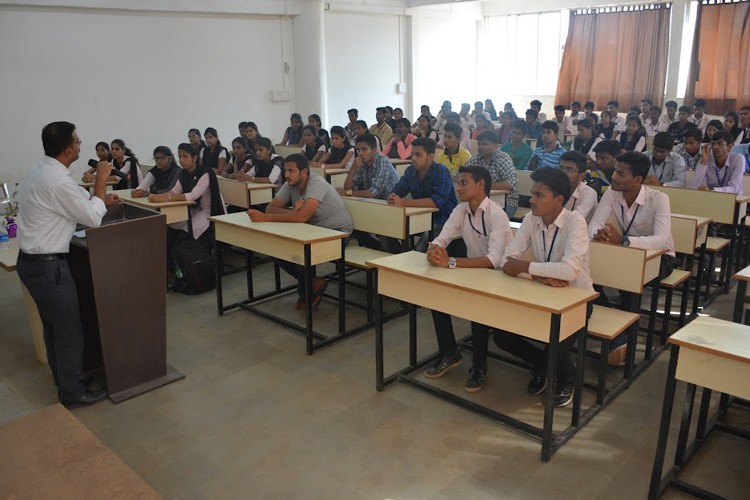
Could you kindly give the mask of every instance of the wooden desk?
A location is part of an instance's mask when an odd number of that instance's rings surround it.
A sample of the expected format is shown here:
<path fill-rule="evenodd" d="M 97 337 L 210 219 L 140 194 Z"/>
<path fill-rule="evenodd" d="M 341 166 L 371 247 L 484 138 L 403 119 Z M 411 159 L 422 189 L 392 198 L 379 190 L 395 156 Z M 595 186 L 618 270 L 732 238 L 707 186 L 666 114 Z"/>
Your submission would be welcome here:
<path fill-rule="evenodd" d="M 686 255 L 686 264 L 685 268 L 692 273 L 694 261 L 695 250 L 699 249 L 699 262 L 703 262 L 705 255 L 708 229 L 712 219 L 704 217 L 673 213 L 671 218 L 672 232 L 676 252 Z M 703 274 L 700 270 L 700 266 L 695 276 L 696 284 L 694 289 L 692 311 L 691 316 L 697 315 Z"/>
<path fill-rule="evenodd" d="M 278 145 L 274 145 L 274 149 L 277 154 L 285 158 L 292 154 L 302 154 L 302 147 L 297 145 L 293 146 L 276 144 Z"/>
<path fill-rule="evenodd" d="M 91 193 L 93 193 L 93 191 L 92 191 L 95 186 L 95 182 L 79 182 L 78 185 L 86 189 Z M 117 182 L 119 181 L 107 181 L 106 184 L 106 190 L 104 191 L 108 192 L 112 191 L 112 186 L 114 186 L 119 183 Z"/>
<path fill-rule="evenodd" d="M 732 277 L 738 281 L 738 282 L 733 315 L 733 320 L 735 323 L 748 324 L 748 321 L 744 314 L 745 308 L 748 282 L 750 281 L 750 265 L 737 273 Z"/>
<path fill-rule="evenodd" d="M 354 229 L 378 235 L 390 237 L 406 242 L 410 236 L 417 235 L 432 230 L 432 213 L 439 209 L 433 208 L 409 207 L 399 207 L 388 205 L 386 200 L 357 198 L 343 196 L 342 199 L 352 218 Z"/>
<path fill-rule="evenodd" d="M 244 212 L 210 217 L 215 230 L 217 275 L 216 295 L 217 299 L 217 309 L 220 316 L 226 311 L 236 308 L 242 308 L 288 327 L 306 336 L 307 344 L 307 354 L 311 355 L 315 350 L 343 339 L 349 336 L 345 330 L 344 251 L 346 233 L 332 230 L 308 224 L 276 222 L 253 223 Z M 252 252 L 256 252 L 304 266 L 306 273 L 305 279 L 306 301 L 306 320 L 305 327 L 301 327 L 284 319 L 258 309 L 255 304 L 270 297 L 296 289 L 296 285 L 282 290 L 277 280 L 276 290 L 256 297 L 253 288 L 252 267 L 251 262 Z M 312 266 L 336 260 L 339 274 L 339 335 L 332 337 L 327 337 L 313 331 L 312 286 Z M 248 250 L 247 281 L 248 298 L 224 307 L 222 284 L 223 266 L 223 248 L 227 245 L 234 245 Z"/>
<path fill-rule="evenodd" d="M 679 484 L 679 489 L 699 498 L 721 498 L 686 482 L 676 479 L 680 471 L 684 469 L 713 430 L 719 429 L 750 440 L 750 434 L 746 430 L 718 421 L 707 426 L 709 404 L 712 390 L 750 400 L 750 385 L 746 384 L 750 376 L 750 327 L 709 317 L 699 317 L 670 337 L 671 355 L 668 370 L 657 445 L 650 483 L 649 499 L 657 499 L 670 485 Z M 676 380 L 687 382 L 686 395 L 678 438 L 674 466 L 662 476 L 676 387 Z M 697 385 L 702 387 L 702 398 L 694 440 L 687 446 Z"/>
<path fill-rule="evenodd" d="M 269 183 L 258 183 L 229 179 L 221 177 L 217 177 L 219 189 L 223 199 L 227 204 L 244 208 L 249 208 L 254 205 L 265 203 L 269 203 L 273 197 L 273 191 L 274 185 Z"/>
<path fill-rule="evenodd" d="M 42 363 L 47 364 L 46 346 L 44 342 L 43 327 L 37 307 L 27 288 L 19 279 L 19 283 L 21 287 L 24 305 L 32 337 L 37 358 Z M 7 250 L 0 250 L 0 267 L 6 271 L 15 273 L 19 250 L 17 237 L 9 240 Z"/>
<path fill-rule="evenodd" d="M 524 170 L 516 170 L 517 182 L 517 191 L 520 196 L 531 196 L 531 191 L 533 183 L 531 179 L 531 175 L 532 171 Z"/>
<path fill-rule="evenodd" d="M 335 188 L 343 188 L 345 182 L 348 174 L 349 170 L 344 168 L 332 168 L 328 167 L 322 168 L 314 167 L 310 167 L 310 172 L 315 173 L 325 178 L 325 180 Z"/>
<path fill-rule="evenodd" d="M 118 190 L 113 192 L 118 195 L 121 200 L 125 203 L 142 208 L 148 209 L 166 214 L 168 224 L 185 221 L 189 221 L 191 217 L 189 207 L 196 204 L 192 201 L 181 201 L 163 202 L 157 203 L 148 201 L 148 197 L 138 198 L 133 198 L 131 194 L 131 190 Z"/>
<path fill-rule="evenodd" d="M 399 177 L 403 177 L 405 173 L 407 168 L 412 164 L 411 160 L 390 160 L 394 166 L 399 176 Z"/>
<path fill-rule="evenodd" d="M 496 190 L 492 189 L 489 198 L 496 203 L 502 208 L 505 209 L 506 203 L 506 195 L 512 192 L 509 190 Z"/>
<path fill-rule="evenodd" d="M 417 252 L 409 252 L 373 260 L 369 263 L 378 269 L 378 298 L 376 302 L 376 386 L 378 391 L 399 378 L 416 387 L 466 408 L 514 427 L 543 440 L 541 458 L 544 462 L 598 411 L 598 407 L 591 407 L 582 418 L 580 414 L 587 316 L 587 303 L 599 295 L 595 292 L 570 287 L 554 288 L 521 278 L 513 278 L 501 272 L 482 269 L 452 269 L 438 268 L 428 264 L 424 254 Z M 384 378 L 382 302 L 383 296 L 439 311 L 550 344 L 548 364 L 547 387 L 554 387 L 557 364 L 558 342 L 576 334 L 579 342 L 576 385 L 571 426 L 560 436 L 553 436 L 552 427 L 554 414 L 553 391 L 546 391 L 545 398 L 544 428 L 537 428 L 487 408 L 481 407 L 474 402 L 446 392 L 415 378 L 411 374 L 434 361 L 438 353 L 418 363 L 416 357 L 416 310 L 412 307 L 410 313 L 410 366 L 388 377 Z"/>

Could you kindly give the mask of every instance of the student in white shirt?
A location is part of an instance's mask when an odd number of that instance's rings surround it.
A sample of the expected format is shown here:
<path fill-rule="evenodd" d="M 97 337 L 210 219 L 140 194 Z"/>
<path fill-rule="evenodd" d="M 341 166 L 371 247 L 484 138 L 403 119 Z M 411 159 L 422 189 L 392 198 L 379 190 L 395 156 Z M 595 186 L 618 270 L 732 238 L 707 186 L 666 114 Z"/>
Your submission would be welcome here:
<path fill-rule="evenodd" d="M 529 104 L 530 108 L 538 112 L 537 119 L 540 124 L 541 124 L 547 121 L 547 114 L 541 111 L 542 107 L 542 102 L 538 100 L 532 100 Z"/>
<path fill-rule="evenodd" d="M 460 166 L 457 190 L 460 201 L 447 220 L 438 237 L 433 240 L 427 253 L 427 261 L 434 266 L 451 268 L 477 268 L 498 269 L 505 249 L 512 237 L 508 217 L 499 205 L 489 199 L 492 181 L 489 170 L 481 166 Z M 462 354 L 456 343 L 450 315 L 436 311 L 431 311 L 441 354 L 436 362 L 425 371 L 425 377 L 429 379 L 441 378 L 447 371 L 462 364 Z M 469 371 L 469 377 L 465 383 L 465 391 L 472 393 L 481 390 L 486 380 L 489 327 L 472 321 L 471 326 L 473 337 L 473 365 Z M 448 244 L 462 237 L 467 250 L 467 258 L 455 258 L 448 255 Z"/>
<path fill-rule="evenodd" d="M 113 159 L 112 163 L 114 167 L 127 177 L 123 179 L 119 179 L 119 183 L 114 187 L 118 190 L 125 189 L 135 189 L 143 181 L 143 177 L 138 160 L 133 152 L 126 145 L 122 139 L 114 139 L 111 144 L 111 151 Z"/>
<path fill-rule="evenodd" d="M 588 224 L 591 219 L 597 206 L 598 198 L 596 191 L 584 183 L 586 171 L 588 170 L 588 162 L 587 156 L 578 151 L 568 151 L 561 156 L 560 163 L 560 169 L 567 174 L 571 182 L 572 194 L 564 206 L 567 210 L 580 212 Z"/>
<path fill-rule="evenodd" d="M 175 160 L 171 150 L 166 146 L 158 146 L 154 149 L 153 156 L 156 165 L 149 170 L 142 182 L 136 188 L 131 191 L 131 196 L 135 198 L 140 198 L 152 194 L 159 194 L 169 192 L 174 186 L 180 177 L 181 173 L 181 169 Z"/>
<path fill-rule="evenodd" d="M 558 125 L 559 130 L 563 130 L 563 134 L 572 134 L 572 125 L 570 117 L 564 115 L 566 110 L 564 105 L 557 105 L 554 107 L 555 121 Z"/>
<path fill-rule="evenodd" d="M 682 157 L 678 154 L 672 151 L 674 144 L 674 139 L 671 134 L 664 132 L 659 132 L 654 137 L 652 151 L 646 153 L 650 161 L 650 168 L 644 184 L 650 185 L 686 188 L 686 166 Z"/>
<path fill-rule="evenodd" d="M 213 169 L 216 174 L 220 175 L 227 163 L 229 155 L 227 148 L 223 147 L 219 139 L 218 134 L 215 128 L 210 127 L 205 129 L 204 136 L 208 147 L 199 150 L 198 155 L 199 165 Z"/>
<path fill-rule="evenodd" d="M 612 121 L 615 125 L 617 132 L 621 132 L 625 130 L 626 124 L 625 119 L 619 116 L 619 102 L 616 100 L 610 100 L 607 104 L 607 110 L 609 111 L 612 118 Z"/>
<path fill-rule="evenodd" d="M 704 134 L 709 121 L 709 117 L 704 113 L 706 102 L 704 99 L 699 98 L 694 101 L 693 106 L 693 113 L 688 120 L 699 128 Z"/>
<path fill-rule="evenodd" d="M 741 155 L 730 151 L 732 147 L 732 134 L 723 130 L 713 134 L 710 145 L 706 143 L 702 144 L 701 159 L 696 168 L 692 183 L 692 189 L 708 190 L 712 191 L 734 193 L 739 195 L 743 194 L 742 181 L 745 169 L 745 160 Z"/>
<path fill-rule="evenodd" d="M 643 123 L 646 133 L 648 137 L 652 137 L 661 132 L 666 132 L 668 126 L 666 125 L 660 120 L 661 110 L 658 106 L 651 106 L 649 116 Z"/>
<path fill-rule="evenodd" d="M 678 120 L 677 115 L 678 104 L 674 101 L 668 101 L 665 105 L 665 114 L 661 116 L 660 121 L 662 122 L 664 131 L 665 131 L 674 123 Z"/>
<path fill-rule="evenodd" d="M 651 166 L 649 158 L 644 154 L 631 151 L 618 156 L 610 189 L 604 193 L 588 229 L 590 236 L 593 240 L 615 245 L 630 246 L 634 248 L 666 250 L 666 254 L 662 256 L 660 272 L 657 279 L 662 279 L 672 272 L 672 263 L 670 257 L 675 257 L 675 249 L 671 229 L 671 212 L 669 199 L 666 194 L 643 185 Z M 628 335 L 621 335 L 613 341 L 613 349 L 609 352 L 608 363 L 615 365 L 621 365 L 627 356 Z M 631 293 L 621 292 L 621 308 L 631 311 L 634 307 L 634 298 Z"/>
<path fill-rule="evenodd" d="M 461 136 L 459 142 L 460 146 L 467 150 L 471 150 L 471 140 L 470 133 L 468 129 L 468 126 L 464 126 L 460 114 L 453 112 L 449 112 L 446 117 L 446 123 L 454 123 L 458 124 L 462 126 L 462 131 Z M 440 140 L 436 143 L 438 148 L 443 149 L 444 147 L 444 138 L 441 134 Z"/>
<path fill-rule="evenodd" d="M 571 193 L 570 178 L 559 169 L 543 167 L 530 174 L 533 182 L 530 201 L 532 212 L 526 215 L 514 238 L 506 250 L 501 263 L 503 271 L 508 275 L 517 276 L 523 273 L 544 284 L 555 287 L 570 286 L 587 290 L 593 290 L 589 269 L 589 242 L 585 220 L 578 212 L 566 210 L 565 205 Z M 547 357 L 547 346 L 543 349 L 517 335 L 507 332 L 497 331 L 494 336 L 495 344 L 532 365 L 532 378 L 527 387 L 528 393 L 536 395 L 541 394 L 546 388 Z M 555 406 L 565 406 L 573 400 L 575 366 L 569 355 L 569 349 L 576 336 L 572 336 L 558 345 L 558 366 L 554 400 Z M 535 256 L 533 261 L 524 260 L 524 256 L 530 248 Z"/>

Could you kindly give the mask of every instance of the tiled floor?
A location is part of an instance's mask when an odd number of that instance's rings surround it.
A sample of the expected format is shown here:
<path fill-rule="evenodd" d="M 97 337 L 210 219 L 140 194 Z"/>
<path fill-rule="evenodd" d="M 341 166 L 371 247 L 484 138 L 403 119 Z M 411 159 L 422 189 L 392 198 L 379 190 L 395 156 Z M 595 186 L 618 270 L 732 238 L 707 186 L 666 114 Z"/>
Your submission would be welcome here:
<path fill-rule="evenodd" d="M 168 295 L 169 362 L 187 375 L 186 379 L 116 406 L 108 401 L 89 408 L 75 409 L 74 414 L 165 498 L 372 499 L 532 499 L 645 498 L 655 447 L 667 361 L 664 354 L 627 390 L 545 464 L 539 462 L 540 444 L 495 422 L 453 406 L 399 383 L 378 394 L 374 379 L 374 343 L 372 330 L 308 357 L 304 353 L 304 338 L 243 310 L 216 316 L 214 293 L 199 296 Z M 17 275 L 3 272 L 0 281 L 0 423 L 57 402 L 48 368 L 36 362 L 24 314 Z M 716 435 L 686 471 L 686 476 L 731 498 L 747 498 L 750 482 L 746 472 L 750 454 L 748 443 L 728 435 Z M 542 413 L 541 398 L 525 395 L 526 372 L 501 362 L 491 362 L 488 383 L 483 391 L 471 397 L 522 418 L 538 422 Z M 387 370 L 406 363 L 406 317 L 386 325 Z M 434 333 L 428 313 L 419 311 L 420 356 L 435 350 Z M 324 301 L 315 317 L 323 331 L 336 328 L 334 302 Z M 460 393 L 471 360 L 466 358 L 462 367 L 437 383 Z M 304 314 L 293 310 L 294 298 L 286 297 L 263 306 L 303 322 Z M 729 320 L 732 295 L 722 297 L 705 313 Z M 244 289 L 244 275 L 227 278 L 226 300 L 240 297 Z M 364 319 L 361 311 L 350 309 L 346 318 L 351 326 Z M 259 270 L 260 283 L 269 286 L 271 273 L 267 264 Z M 735 409 L 733 419 L 749 424 L 750 412 Z M 457 320 L 456 331 L 467 332 L 468 324 Z M 557 422 L 562 425 L 570 410 L 561 410 Z M 665 498 L 683 498 L 678 492 L 670 491 Z"/>

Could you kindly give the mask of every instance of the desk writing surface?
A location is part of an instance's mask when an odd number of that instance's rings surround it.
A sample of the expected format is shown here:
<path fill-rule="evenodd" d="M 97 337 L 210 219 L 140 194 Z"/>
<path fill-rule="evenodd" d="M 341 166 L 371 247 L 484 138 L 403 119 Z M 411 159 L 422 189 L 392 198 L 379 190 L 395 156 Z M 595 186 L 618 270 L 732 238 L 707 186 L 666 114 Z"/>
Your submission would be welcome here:
<path fill-rule="evenodd" d="M 431 207 L 397 207 L 390 205 L 394 208 L 403 208 L 407 217 L 411 217 L 411 216 L 437 212 L 439 208 Z M 347 200 L 352 200 L 360 202 L 382 205 L 388 205 L 387 200 L 378 199 L 372 198 L 368 198 L 342 197 L 342 199 Z"/>
<path fill-rule="evenodd" d="M 152 202 L 148 201 L 148 196 L 137 198 L 132 197 L 131 190 L 128 189 L 124 190 L 117 190 L 112 192 L 125 202 L 141 206 L 145 208 L 150 208 L 155 209 L 173 207 L 188 206 L 195 205 L 195 202 L 186 200 L 166 202 Z"/>
<path fill-rule="evenodd" d="M 308 244 L 338 239 L 342 239 L 348 235 L 346 233 L 304 223 L 282 222 L 268 222 L 256 223 L 251 221 L 246 212 L 239 212 L 237 213 L 213 216 L 208 219 L 217 224 L 225 224 L 246 229 L 255 232 L 268 234 L 303 244 Z"/>
<path fill-rule="evenodd" d="M 696 221 L 697 227 L 701 227 L 713 222 L 713 219 L 706 217 L 677 213 L 672 213 L 670 216 L 678 218 L 691 219 Z"/>
<path fill-rule="evenodd" d="M 707 316 L 700 316 L 667 339 L 670 343 L 722 357 L 750 364 L 750 326 L 744 325 Z"/>
<path fill-rule="evenodd" d="M 83 182 L 83 181 L 78 183 L 80 187 L 88 188 L 86 189 L 95 187 L 95 182 Z M 107 181 L 105 186 L 112 186 L 118 184 L 118 181 Z"/>
<path fill-rule="evenodd" d="M 750 281 L 750 266 L 748 266 L 736 273 L 733 277 L 735 279 L 743 281 Z"/>
<path fill-rule="evenodd" d="M 404 165 L 411 165 L 412 161 L 413 160 L 407 159 L 406 160 L 400 159 L 390 159 L 391 163 L 395 166 Z"/>
<path fill-rule="evenodd" d="M 273 197 L 273 185 L 269 183 L 258 183 L 217 177 L 219 189 L 224 202 L 230 205 L 247 208 L 254 204 L 266 203 L 270 202 Z"/>
<path fill-rule="evenodd" d="M 11 272 L 16 270 L 16 266 L 19 250 L 17 242 L 17 238 L 11 238 L 7 244 L 9 249 L 5 250 L 0 250 L 0 267 L 6 271 Z"/>
<path fill-rule="evenodd" d="M 433 266 L 428 263 L 425 254 L 414 251 L 381 258 L 371 261 L 371 264 L 378 268 L 416 277 L 423 280 L 430 281 L 539 310 L 558 314 L 598 297 L 598 292 L 569 287 L 553 288 L 528 279 L 509 276 L 498 270 L 461 268 L 451 269 Z"/>

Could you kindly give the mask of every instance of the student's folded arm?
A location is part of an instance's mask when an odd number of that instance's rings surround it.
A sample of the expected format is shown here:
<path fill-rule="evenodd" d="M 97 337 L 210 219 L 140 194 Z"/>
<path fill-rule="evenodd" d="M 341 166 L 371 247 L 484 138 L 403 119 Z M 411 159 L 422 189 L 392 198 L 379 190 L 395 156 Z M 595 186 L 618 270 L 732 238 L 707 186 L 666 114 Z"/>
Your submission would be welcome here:
<path fill-rule="evenodd" d="M 512 234 L 509 228 L 500 227 L 493 230 L 489 236 L 489 244 L 488 253 L 486 256 L 490 264 L 493 269 L 500 269 L 503 255 L 505 249 L 511 241 Z"/>
<path fill-rule="evenodd" d="M 609 201 L 609 197 L 603 197 L 599 203 L 593 216 L 588 226 L 588 234 L 590 239 L 593 239 L 599 229 L 604 228 L 609 218 L 613 212 L 611 204 Z"/>
<path fill-rule="evenodd" d="M 569 282 L 575 280 L 581 270 L 585 264 L 589 248 L 589 241 L 587 235 L 585 222 L 581 217 L 572 222 L 565 243 L 565 249 L 561 262 L 534 262 L 529 265 L 529 275 L 543 277 L 552 278 Z"/>
<path fill-rule="evenodd" d="M 144 191 L 148 191 L 151 185 L 153 185 L 155 181 L 155 179 L 152 174 L 148 172 L 145 177 L 137 187 L 136 189 L 142 190 Z"/>
<path fill-rule="evenodd" d="M 451 213 L 440 233 L 432 242 L 433 243 L 445 249 L 452 241 L 461 237 L 461 224 L 463 219 L 462 215 L 465 215 L 465 212 L 456 208 Z M 462 213 L 459 215 L 459 211 Z"/>
<path fill-rule="evenodd" d="M 513 238 L 504 250 L 499 266 L 501 267 L 511 258 L 520 259 L 532 245 L 531 239 L 533 230 L 533 225 L 530 218 L 525 217 L 518 230 Z"/>

